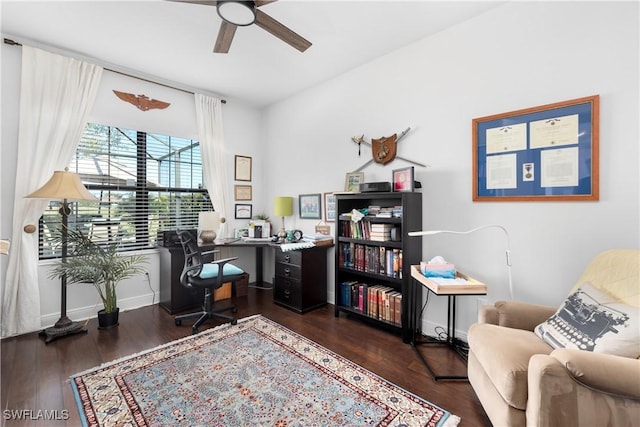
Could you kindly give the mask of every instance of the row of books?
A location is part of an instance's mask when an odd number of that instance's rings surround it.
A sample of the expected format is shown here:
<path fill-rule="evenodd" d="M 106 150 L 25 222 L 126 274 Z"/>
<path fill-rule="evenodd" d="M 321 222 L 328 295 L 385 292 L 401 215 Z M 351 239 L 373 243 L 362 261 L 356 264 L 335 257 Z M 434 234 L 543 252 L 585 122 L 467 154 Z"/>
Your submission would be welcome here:
<path fill-rule="evenodd" d="M 362 239 L 376 241 L 392 241 L 393 235 L 399 236 L 400 234 L 398 225 L 386 223 L 373 223 L 365 219 L 357 222 L 344 220 L 340 221 L 341 232 L 341 236 L 358 239 Z M 397 228 L 397 230 L 392 233 L 393 228 Z"/>
<path fill-rule="evenodd" d="M 374 318 L 387 321 L 394 324 L 401 325 L 402 305 L 402 294 L 390 287 L 382 285 L 372 285 L 356 281 L 346 281 L 341 283 L 341 304 Z"/>
<path fill-rule="evenodd" d="M 402 278 L 403 254 L 402 249 L 394 248 L 387 248 L 383 246 L 370 246 L 363 244 L 351 242 L 344 242 L 339 244 L 339 265 L 343 267 L 371 273 L 384 275 L 389 277 Z"/>

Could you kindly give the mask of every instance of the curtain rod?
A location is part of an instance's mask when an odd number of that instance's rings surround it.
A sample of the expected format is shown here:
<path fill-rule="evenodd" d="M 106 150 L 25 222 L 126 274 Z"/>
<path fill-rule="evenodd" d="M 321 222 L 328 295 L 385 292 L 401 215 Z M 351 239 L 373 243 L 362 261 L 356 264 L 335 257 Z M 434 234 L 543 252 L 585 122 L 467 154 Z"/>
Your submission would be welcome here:
<path fill-rule="evenodd" d="M 195 93 L 193 91 L 169 85 L 169 84 L 162 83 L 145 78 L 103 66 L 105 70 L 115 73 L 140 80 L 155 84 L 172 89 L 180 91 L 191 94 Z M 12 46 L 17 46 L 21 47 L 22 44 L 11 39 L 4 37 L 4 44 Z M 224 99 L 220 99 L 222 104 L 226 104 L 228 102 Z"/>

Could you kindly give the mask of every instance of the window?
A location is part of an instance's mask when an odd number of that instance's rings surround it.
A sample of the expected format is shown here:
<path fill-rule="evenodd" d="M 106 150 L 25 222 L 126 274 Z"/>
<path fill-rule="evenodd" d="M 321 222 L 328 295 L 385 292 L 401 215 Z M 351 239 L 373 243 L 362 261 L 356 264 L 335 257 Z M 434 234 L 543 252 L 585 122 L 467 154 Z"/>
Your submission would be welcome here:
<path fill-rule="evenodd" d="M 94 240 L 120 243 L 122 251 L 156 247 L 158 231 L 178 228 L 197 228 L 199 212 L 212 209 L 208 194 L 203 184 L 202 163 L 199 142 L 189 139 L 160 135 L 96 124 L 87 124 L 69 170 L 79 174 L 83 183 L 98 200 L 97 202 L 72 202 L 69 228 L 81 230 Z M 60 257 L 60 248 L 52 244 L 51 237 L 60 226 L 61 217 L 59 213 L 60 202 L 51 202 L 41 219 L 40 236 L 40 258 Z"/>

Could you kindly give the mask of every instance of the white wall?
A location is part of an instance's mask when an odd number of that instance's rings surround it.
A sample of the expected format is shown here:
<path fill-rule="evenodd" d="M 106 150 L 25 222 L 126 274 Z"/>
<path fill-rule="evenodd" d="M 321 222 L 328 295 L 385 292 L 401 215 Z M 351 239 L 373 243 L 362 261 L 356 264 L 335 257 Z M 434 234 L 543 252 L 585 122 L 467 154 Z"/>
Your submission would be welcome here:
<path fill-rule="evenodd" d="M 400 131 L 411 125 L 412 130 L 399 145 L 399 155 L 432 165 L 415 171 L 423 186 L 423 228 L 461 230 L 488 223 L 499 223 L 510 229 L 516 299 L 557 306 L 589 260 L 600 251 L 616 247 L 638 248 L 640 203 L 638 133 L 639 22 L 637 2 L 555 2 L 514 2 L 423 40 L 259 112 L 230 100 L 223 108 L 230 195 L 233 199 L 233 154 L 253 156 L 254 212 L 272 213 L 272 197 L 343 190 L 345 173 L 356 169 L 370 157 L 365 147 L 360 158 L 350 136 L 365 134 L 367 140 Z M 601 96 L 600 131 L 600 202 L 525 202 L 475 203 L 471 201 L 471 119 L 479 117 L 596 94 Z M 491 301 L 508 297 L 503 236 L 494 229 L 467 236 L 442 235 L 423 239 L 423 259 L 439 254 L 456 263 L 461 270 L 489 284 Z M 10 237 L 18 121 L 20 48 L 2 45 L 2 148 L 0 152 L 0 238 Z M 158 288 L 157 254 L 150 252 L 149 285 L 144 275 L 121 285 L 120 299 L 131 307 L 149 303 Z M 40 267 L 43 326 L 56 320 L 59 308 L 59 283 L 46 278 L 47 265 Z M 69 314 L 93 315 L 97 297 L 91 288 L 75 285 L 69 292 Z M 476 298 L 459 298 L 458 331 L 463 334 L 476 315 Z M 409 165 L 397 159 L 386 166 L 371 165 L 364 170 L 366 181 L 390 181 L 392 169 Z M 446 300 L 432 298 L 424 319 L 427 329 L 445 322 Z M 287 219 L 287 227 L 312 231 L 317 220 L 300 220 L 296 215 Z M 253 274 L 253 250 L 240 250 L 241 264 Z M 330 266 L 328 291 L 333 302 L 333 270 Z M 1 277 L 4 284 L 7 257 L 0 257 Z M 231 219 L 229 230 L 243 224 Z M 267 259 L 265 279 L 271 278 Z"/>
<path fill-rule="evenodd" d="M 353 171 L 371 157 L 365 146 L 360 158 L 350 136 L 365 134 L 366 140 L 390 135 L 411 125 L 412 131 L 398 144 L 398 154 L 432 166 L 416 169 L 417 179 L 423 183 L 423 229 L 464 230 L 493 222 L 504 226 L 510 231 L 515 298 L 541 304 L 558 305 L 589 261 L 597 252 L 616 247 L 639 248 L 638 65 L 639 61 L 638 2 L 513 2 L 404 48 L 268 108 L 265 112 L 265 139 L 270 148 L 265 162 L 280 166 L 269 169 L 267 181 L 270 194 L 297 194 L 342 190 L 346 172 Z M 596 94 L 600 94 L 600 201 L 589 202 L 471 202 L 471 119 Z M 494 228 L 466 236 L 442 235 L 423 238 L 423 260 L 439 254 L 457 265 L 459 269 L 489 284 L 489 300 L 508 299 L 504 235 Z M 446 323 L 446 298 L 432 298 L 423 321 L 426 330 Z M 477 303 L 475 296 L 459 298 L 458 333 L 463 334 L 476 317 Z M 386 166 L 372 165 L 365 169 L 365 181 L 390 181 L 392 169 L 410 165 L 397 159 Z M 313 229 L 314 220 L 288 219 L 308 231 Z M 333 300 L 333 279 L 328 288 Z"/>
<path fill-rule="evenodd" d="M 106 71 L 96 102 L 97 106 L 90 116 L 101 123 L 132 127 L 151 132 L 167 133 L 177 136 L 197 138 L 195 126 L 195 109 L 192 95 L 169 89 L 136 79 L 126 78 Z M 11 238 L 15 179 L 17 155 L 20 87 L 21 49 L 2 44 L 0 52 L 2 56 L 2 104 L 0 192 L 0 239 Z M 234 154 L 254 157 L 252 182 L 254 198 L 254 212 L 262 212 L 265 191 L 262 162 L 258 161 L 262 156 L 263 146 L 260 139 L 260 111 L 230 99 L 223 107 L 225 134 L 229 199 L 228 227 L 232 233 L 233 228 L 247 227 L 247 220 L 234 220 L 233 207 L 233 192 Z M 118 287 L 119 305 L 122 311 L 159 302 L 159 261 L 158 250 L 143 251 L 148 259 L 147 270 L 149 275 L 142 274 L 122 282 Z M 43 327 L 52 325 L 60 316 L 60 280 L 48 278 L 53 261 L 41 261 L 39 268 L 39 281 L 41 296 L 41 322 Z M 101 306 L 97 293 L 90 285 L 69 285 L 67 303 L 67 314 L 75 320 L 94 317 Z M 144 94 L 152 98 L 168 101 L 172 104 L 168 109 L 142 112 L 116 98 L 111 89 L 138 94 Z M 240 257 L 237 264 L 255 278 L 254 252 L 249 249 L 237 249 L 233 254 Z M 0 260 L 0 278 L 4 287 L 8 257 L 2 256 Z M 109 123 L 101 120 L 105 117 L 110 117 Z"/>

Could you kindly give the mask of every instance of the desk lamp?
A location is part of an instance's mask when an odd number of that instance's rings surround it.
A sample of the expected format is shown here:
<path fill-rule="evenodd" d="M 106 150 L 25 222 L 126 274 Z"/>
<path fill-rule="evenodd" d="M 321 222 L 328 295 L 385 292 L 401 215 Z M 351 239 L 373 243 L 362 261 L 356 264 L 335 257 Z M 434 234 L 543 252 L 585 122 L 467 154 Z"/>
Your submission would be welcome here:
<path fill-rule="evenodd" d="M 96 197 L 92 195 L 82 183 L 78 175 L 69 171 L 67 167 L 64 171 L 55 171 L 52 177 L 39 189 L 25 196 L 25 198 L 31 198 L 53 200 L 61 200 L 62 204 L 59 211 L 62 217 L 61 240 L 61 262 L 65 263 L 68 253 L 68 246 L 67 242 L 68 234 L 68 217 L 72 211 L 67 201 L 99 201 Z M 75 322 L 70 320 L 67 316 L 66 310 L 67 298 L 67 278 L 64 274 L 61 278 L 61 310 L 60 319 L 51 327 L 47 328 L 39 334 L 45 337 L 45 342 L 48 343 L 54 339 L 68 335 L 87 331 L 84 322 Z"/>
<path fill-rule="evenodd" d="M 274 215 L 282 217 L 282 226 L 281 230 L 277 234 L 279 243 L 285 242 L 286 237 L 286 232 L 284 218 L 286 216 L 291 216 L 293 213 L 293 198 L 291 197 L 282 196 L 274 198 Z"/>
<path fill-rule="evenodd" d="M 510 299 L 513 300 L 513 295 L 512 272 L 511 268 L 510 247 L 509 234 L 505 227 L 495 224 L 490 224 L 477 227 L 470 230 L 464 231 L 440 230 L 433 230 L 423 231 L 409 232 L 407 236 L 419 236 L 432 235 L 444 233 L 457 234 L 470 234 L 483 229 L 492 228 L 497 228 L 502 230 L 505 234 L 507 247 L 506 250 L 506 261 L 508 269 Z"/>
<path fill-rule="evenodd" d="M 217 236 L 216 232 L 221 222 L 219 213 L 214 211 L 206 211 L 204 212 L 199 212 L 198 222 L 199 234 L 200 239 L 204 243 L 211 243 L 215 240 Z"/>

